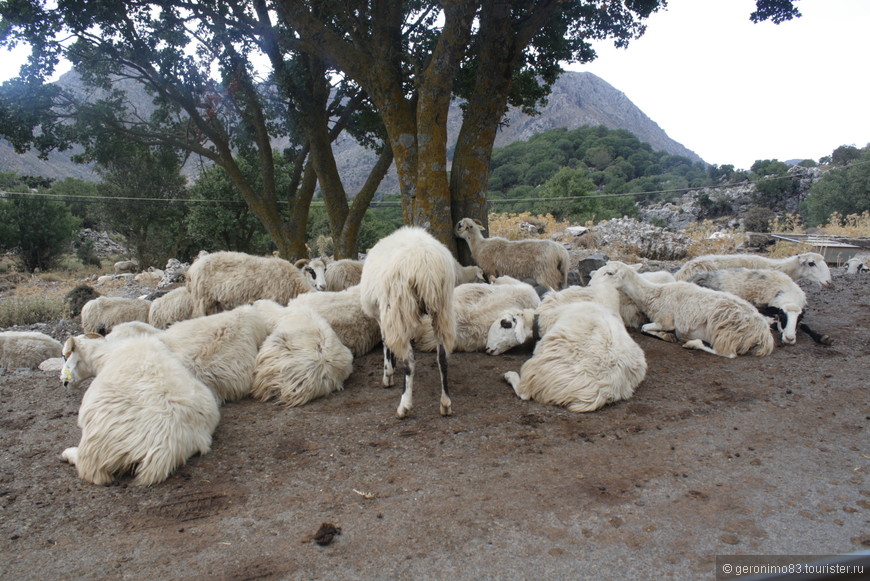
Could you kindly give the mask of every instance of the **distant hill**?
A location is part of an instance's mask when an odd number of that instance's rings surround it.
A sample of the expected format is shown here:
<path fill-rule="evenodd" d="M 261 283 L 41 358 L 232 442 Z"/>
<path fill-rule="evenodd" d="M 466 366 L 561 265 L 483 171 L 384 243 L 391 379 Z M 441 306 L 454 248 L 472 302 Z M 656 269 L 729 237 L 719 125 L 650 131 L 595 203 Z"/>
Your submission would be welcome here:
<path fill-rule="evenodd" d="M 521 140 L 527 140 L 534 134 L 556 128 L 575 129 L 585 125 L 603 125 L 609 129 L 626 129 L 655 149 L 686 157 L 694 161 L 703 161 L 697 154 L 672 139 L 622 93 L 595 75 L 585 72 L 565 72 L 554 86 L 547 105 L 540 108 L 540 115 L 530 117 L 517 110 L 509 110 L 508 121 L 497 136 L 495 146 L 500 147 Z M 53 153 L 47 161 L 38 159 L 35 152 L 18 155 L 5 140 L 0 139 L 0 172 L 16 171 L 25 174 L 52 178 L 75 177 L 87 180 L 98 180 L 91 168 L 69 161 L 70 152 Z M 352 195 L 362 186 L 376 156 L 346 136 L 334 143 L 334 150 L 346 189 Z M 448 119 L 448 136 L 454 142 L 461 124 L 461 112 L 459 104 L 455 102 Z M 398 192 L 395 170 L 391 169 L 380 190 L 386 193 Z M 76 72 L 68 72 L 57 82 L 68 87 L 81 86 Z M 132 97 L 132 101 L 147 106 L 148 98 L 138 86 L 131 84 L 128 92 L 141 93 Z"/>

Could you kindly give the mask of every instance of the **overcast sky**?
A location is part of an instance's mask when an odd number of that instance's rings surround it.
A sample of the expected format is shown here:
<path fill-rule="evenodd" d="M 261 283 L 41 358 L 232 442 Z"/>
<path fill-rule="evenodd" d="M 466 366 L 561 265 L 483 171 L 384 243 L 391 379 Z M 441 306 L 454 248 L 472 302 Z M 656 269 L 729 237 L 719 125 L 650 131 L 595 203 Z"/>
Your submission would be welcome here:
<path fill-rule="evenodd" d="M 569 67 L 594 73 L 622 92 L 673 139 L 695 152 L 707 162 L 747 169 L 758 159 L 820 159 L 842 144 L 862 147 L 870 143 L 870 76 L 867 72 L 870 49 L 870 0 L 797 0 L 803 17 L 777 25 L 767 22 L 753 25 L 748 19 L 755 6 L 754 0 L 668 0 L 669 7 L 649 18 L 647 33 L 624 49 L 614 49 L 611 42 L 597 45 L 598 59 L 589 65 Z M 22 59 L 4 53 L 0 57 L 0 81 L 16 75 Z"/>
<path fill-rule="evenodd" d="M 668 9 L 655 14 L 647 21 L 647 32 L 626 49 L 614 49 L 611 42 L 596 46 L 599 57 L 589 65 L 569 67 L 594 73 L 622 92 L 666 133 L 710 163 L 748 169 L 756 159 L 820 159 L 841 145 L 866 146 L 870 140 L 870 75 L 867 71 L 870 45 L 870 0 L 800 0 L 795 3 L 804 16 L 781 24 L 749 22 L 749 15 L 755 8 L 755 0 L 668 0 Z"/>

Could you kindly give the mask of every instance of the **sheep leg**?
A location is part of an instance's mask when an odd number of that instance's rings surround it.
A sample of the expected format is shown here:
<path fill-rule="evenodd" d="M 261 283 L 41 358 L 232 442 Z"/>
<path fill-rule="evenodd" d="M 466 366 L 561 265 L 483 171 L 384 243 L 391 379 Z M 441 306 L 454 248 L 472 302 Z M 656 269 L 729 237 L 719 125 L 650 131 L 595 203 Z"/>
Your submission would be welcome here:
<path fill-rule="evenodd" d="M 74 466 L 77 464 L 78 458 L 78 447 L 72 447 L 64 450 L 61 455 L 61 459 L 65 461 Z"/>
<path fill-rule="evenodd" d="M 658 322 L 652 322 L 643 325 L 641 328 L 641 332 L 648 335 L 653 336 L 665 341 L 674 343 L 678 341 L 675 332 L 672 330 L 665 330 Z"/>
<path fill-rule="evenodd" d="M 683 348 L 690 349 L 695 349 L 704 351 L 715 355 L 724 357 L 729 358 L 735 358 L 737 353 L 725 354 L 719 353 L 711 347 L 706 345 L 701 339 L 693 339 L 688 341 L 683 344 Z"/>
<path fill-rule="evenodd" d="M 520 381 L 520 377 L 518 373 L 513 371 L 508 371 L 503 376 L 506 381 L 510 384 L 513 389 L 515 393 L 521 400 L 526 401 L 530 399 L 528 394 L 521 393 L 519 389 Z"/>
<path fill-rule="evenodd" d="M 394 384 L 394 373 L 396 365 L 396 356 L 384 343 L 383 348 L 384 353 L 383 374 L 383 380 L 382 380 L 384 387 L 392 387 Z"/>
<path fill-rule="evenodd" d="M 413 405 L 413 384 L 415 365 L 415 359 L 413 349 L 409 349 L 407 358 L 404 361 L 404 386 L 400 404 L 397 410 L 397 417 L 401 419 L 405 418 Z"/>
<path fill-rule="evenodd" d="M 437 359 L 442 388 L 440 402 L 440 413 L 443 417 L 452 415 L 452 402 L 449 396 L 448 383 L 448 366 L 446 349 L 440 343 L 437 347 Z"/>
<path fill-rule="evenodd" d="M 829 346 L 833 344 L 833 340 L 828 334 L 820 333 L 812 329 L 805 323 L 802 322 L 799 324 L 799 328 L 810 336 L 816 343 Z"/>

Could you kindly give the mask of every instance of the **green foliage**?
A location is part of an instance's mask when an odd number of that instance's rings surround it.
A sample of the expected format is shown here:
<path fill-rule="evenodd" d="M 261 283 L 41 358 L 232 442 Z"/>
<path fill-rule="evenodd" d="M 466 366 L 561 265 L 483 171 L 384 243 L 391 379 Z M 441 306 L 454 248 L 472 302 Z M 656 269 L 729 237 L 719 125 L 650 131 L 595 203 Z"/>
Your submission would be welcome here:
<path fill-rule="evenodd" d="M 633 216 L 637 213 L 633 199 L 629 197 L 602 197 L 597 192 L 594 183 L 583 169 L 575 170 L 563 168 L 543 186 L 540 197 L 541 201 L 536 206 L 535 211 L 540 214 L 551 213 L 557 220 L 569 220 L 576 223 L 605 220 L 626 215 Z M 550 200 L 550 198 L 576 198 L 568 200 Z"/>
<path fill-rule="evenodd" d="M 76 248 L 76 255 L 83 265 L 87 266 L 90 265 L 100 267 L 101 263 L 100 259 L 96 254 L 94 246 L 94 241 L 91 239 L 86 239 L 80 242 Z"/>
<path fill-rule="evenodd" d="M 752 232 L 766 233 L 770 231 L 770 222 L 777 217 L 771 208 L 760 206 L 754 206 L 748 209 L 744 217 L 744 222 L 743 226 L 745 231 Z"/>
<path fill-rule="evenodd" d="M 261 255 L 270 252 L 274 247 L 263 225 L 250 210 L 235 185 L 222 167 L 214 166 L 202 171 L 190 192 L 191 198 L 201 202 L 191 206 L 185 220 L 192 247 L 211 250 L 231 250 Z M 239 156 L 239 166 L 246 179 L 262 189 L 262 179 L 257 164 L 246 157 Z M 275 153 L 275 165 L 279 172 L 278 180 L 285 186 L 289 178 L 289 166 L 284 157 Z"/>
<path fill-rule="evenodd" d="M 111 229 L 106 222 L 102 207 L 96 200 L 99 196 L 97 183 L 74 178 L 66 178 L 55 182 L 51 186 L 51 193 L 63 197 L 67 202 L 72 214 L 81 220 L 82 227 L 100 231 Z"/>
<path fill-rule="evenodd" d="M 33 193 L 19 182 L 17 186 L 13 185 L 17 176 L 6 174 L 3 180 L 12 186 L 8 191 L 20 191 L 22 195 L 11 195 L 4 199 L 0 199 L 0 249 L 15 252 L 27 270 L 32 271 L 38 268 L 44 270 L 53 266 L 63 253 L 69 252 L 80 223 L 70 212 L 66 204 L 36 195 L 41 192 Z"/>
<path fill-rule="evenodd" d="M 79 316 L 83 307 L 87 302 L 100 296 L 100 295 L 92 286 L 82 284 L 75 287 L 64 296 L 63 301 L 68 316 L 72 318 Z"/>
<path fill-rule="evenodd" d="M 815 226 L 827 223 L 828 219 L 835 211 L 842 215 L 859 214 L 870 209 L 870 145 L 859 152 L 859 156 L 856 162 L 851 166 L 832 170 L 824 174 L 822 178 L 811 187 L 810 194 L 801 205 L 801 211 L 806 215 L 806 222 L 808 226 Z"/>
<path fill-rule="evenodd" d="M 831 160 L 834 165 L 847 165 L 854 161 L 858 160 L 862 157 L 861 150 L 853 146 L 842 145 L 834 150 L 832 153 Z"/>

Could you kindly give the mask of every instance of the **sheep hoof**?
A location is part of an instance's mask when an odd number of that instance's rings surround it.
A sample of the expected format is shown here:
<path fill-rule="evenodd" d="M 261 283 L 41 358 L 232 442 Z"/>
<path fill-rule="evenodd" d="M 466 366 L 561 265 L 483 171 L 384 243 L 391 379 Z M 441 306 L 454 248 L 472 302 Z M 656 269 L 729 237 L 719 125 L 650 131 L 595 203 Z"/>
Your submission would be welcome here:
<path fill-rule="evenodd" d="M 829 346 L 833 345 L 834 341 L 831 337 L 827 335 L 823 335 L 819 340 L 819 343 L 824 345 Z"/>
<path fill-rule="evenodd" d="M 452 404 L 448 403 L 447 405 L 441 404 L 440 407 L 440 414 L 443 416 L 451 416 L 452 414 Z"/>
<path fill-rule="evenodd" d="M 397 410 L 396 414 L 398 419 L 404 419 L 407 415 L 410 410 L 411 409 L 400 405 Z"/>
<path fill-rule="evenodd" d="M 61 459 L 66 462 L 72 465 L 76 465 L 77 461 L 78 453 L 78 447 L 72 447 L 64 450 L 61 455 Z"/>

